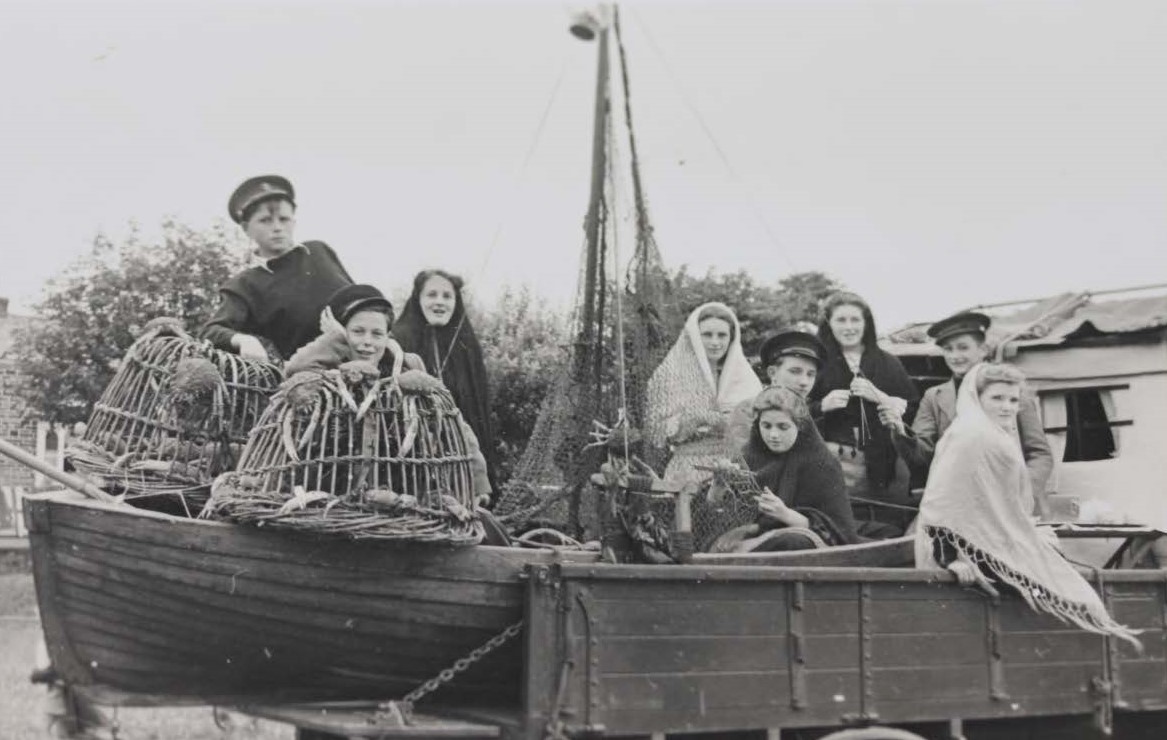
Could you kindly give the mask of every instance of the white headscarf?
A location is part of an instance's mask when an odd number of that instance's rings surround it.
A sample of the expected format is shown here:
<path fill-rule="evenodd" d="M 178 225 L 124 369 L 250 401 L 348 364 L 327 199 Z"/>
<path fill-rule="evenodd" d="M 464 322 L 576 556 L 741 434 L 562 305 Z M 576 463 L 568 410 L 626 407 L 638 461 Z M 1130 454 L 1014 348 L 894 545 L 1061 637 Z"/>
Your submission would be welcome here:
<path fill-rule="evenodd" d="M 701 305 L 690 314 L 678 339 L 650 378 L 647 387 L 647 416 L 645 430 L 649 442 L 662 448 L 680 420 L 686 416 L 700 416 L 710 421 L 718 414 L 728 414 L 741 401 L 752 398 L 762 391 L 763 386 L 745 357 L 741 344 L 741 329 L 734 312 L 722 303 L 712 302 Z M 720 373 L 716 377 L 707 357 L 701 340 L 699 324 L 702 312 L 712 308 L 720 310 L 732 318 L 732 338 L 723 360 Z"/>
<path fill-rule="evenodd" d="M 1134 631 L 1115 622 L 1092 587 L 1038 531 L 1028 514 L 1032 506 L 1031 483 L 1016 433 L 1004 429 L 988 417 L 981 404 L 976 381 L 986 365 L 981 363 L 968 372 L 960 386 L 955 420 L 938 442 L 920 508 L 916 539 L 916 567 L 939 568 L 933 557 L 933 540 L 945 541 L 956 549 L 959 558 L 988 571 L 1017 590 L 1033 609 L 1050 613 L 1085 630 L 1112 635 L 1135 642 Z"/>

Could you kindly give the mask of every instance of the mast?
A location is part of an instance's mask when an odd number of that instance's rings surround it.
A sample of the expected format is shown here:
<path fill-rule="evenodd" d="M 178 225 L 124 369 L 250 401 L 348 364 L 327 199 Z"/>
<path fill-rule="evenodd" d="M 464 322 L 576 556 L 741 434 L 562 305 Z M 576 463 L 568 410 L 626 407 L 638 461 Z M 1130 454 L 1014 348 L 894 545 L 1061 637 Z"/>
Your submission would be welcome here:
<path fill-rule="evenodd" d="M 590 360 L 596 348 L 596 289 L 599 266 L 599 249 L 601 236 L 603 200 L 607 166 L 607 118 L 609 114 L 609 55 L 608 50 L 609 28 L 609 8 L 601 4 L 598 18 L 589 14 L 576 21 L 571 28 L 572 33 L 583 40 L 599 37 L 594 112 L 591 181 L 588 210 L 585 219 L 586 253 L 580 332 L 577 343 L 581 351 L 577 354 L 577 372 L 581 376 L 592 364 Z"/>

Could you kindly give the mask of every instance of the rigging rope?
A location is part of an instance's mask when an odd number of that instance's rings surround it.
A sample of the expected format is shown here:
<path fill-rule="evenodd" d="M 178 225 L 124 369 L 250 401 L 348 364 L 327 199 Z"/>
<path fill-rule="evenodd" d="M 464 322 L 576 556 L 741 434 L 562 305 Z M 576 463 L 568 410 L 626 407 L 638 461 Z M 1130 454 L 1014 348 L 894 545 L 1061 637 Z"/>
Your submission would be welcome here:
<path fill-rule="evenodd" d="M 564 57 L 560 69 L 539 120 L 516 176 L 516 187 L 510 197 L 507 207 L 503 209 L 504 214 L 513 210 L 512 206 L 516 199 L 517 185 L 522 182 L 540 142 L 551 111 L 566 73 L 568 57 Z M 505 219 L 500 217 L 486 253 L 477 271 L 479 275 L 484 271 L 491 257 L 501 235 Z"/>
<path fill-rule="evenodd" d="M 522 181 L 540 141 L 552 108 L 565 75 L 568 59 L 565 55 L 558 74 L 515 178 L 515 187 L 511 194 L 508 205 L 503 209 L 504 213 L 512 211 L 519 185 Z M 502 232 L 505 218 L 499 218 L 487 250 L 477 269 L 473 272 L 474 277 L 481 277 L 489 263 Z M 457 324 L 444 359 L 435 357 L 438 362 L 437 377 L 443 380 L 442 371 L 450 354 L 454 348 L 463 325 L 468 318 L 469 312 L 464 310 Z"/>
<path fill-rule="evenodd" d="M 662 64 L 682 101 L 694 117 L 721 160 L 732 180 L 742 186 L 746 185 L 734 168 L 728 156 L 697 106 L 686 93 L 672 67 L 634 6 L 629 6 L 637 23 L 652 49 Z M 751 213 L 759 223 L 769 240 L 780 252 L 792 270 L 797 271 L 797 266 L 786 247 L 776 236 L 747 190 L 745 199 Z"/>
<path fill-rule="evenodd" d="M 613 292 L 615 300 L 615 321 L 617 373 L 619 396 L 616 426 L 627 423 L 628 394 L 627 389 L 627 371 L 625 361 L 626 351 L 624 329 L 623 291 L 620 279 L 620 269 L 621 261 L 619 247 L 618 224 L 612 219 L 613 282 Z M 615 147 L 610 147 L 607 171 L 607 179 L 613 201 L 617 198 L 616 169 L 613 163 L 616 157 Z M 616 34 L 622 70 L 627 81 L 625 63 L 622 43 L 620 39 L 617 8 L 615 12 Z M 622 447 L 625 467 L 629 469 L 631 462 L 628 434 L 624 431 Z M 610 143 L 614 140 L 612 128 L 612 115 L 606 118 L 606 138 Z M 640 198 L 637 196 L 637 230 L 639 234 L 642 224 L 640 209 Z M 625 88 L 625 110 L 628 104 L 627 88 Z M 638 179 L 639 174 L 634 167 L 633 177 Z M 640 194 L 637 188 L 636 195 Z"/>

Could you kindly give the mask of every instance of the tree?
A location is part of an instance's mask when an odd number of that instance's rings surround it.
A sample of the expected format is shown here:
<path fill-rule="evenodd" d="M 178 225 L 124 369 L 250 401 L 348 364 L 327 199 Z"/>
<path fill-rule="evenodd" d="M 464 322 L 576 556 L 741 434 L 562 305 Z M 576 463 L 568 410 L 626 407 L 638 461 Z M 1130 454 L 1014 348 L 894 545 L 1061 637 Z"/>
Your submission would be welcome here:
<path fill-rule="evenodd" d="M 547 392 L 558 376 L 564 357 L 565 326 L 561 316 L 547 309 L 546 301 L 534 299 L 526 287 L 516 291 L 506 288 L 490 311 L 483 312 L 476 325 L 481 326 L 480 337 L 491 390 L 491 400 L 498 465 L 496 476 L 500 484 L 508 480 L 527 443 Z"/>
<path fill-rule="evenodd" d="M 673 291 L 684 316 L 702 304 L 713 301 L 723 302 L 733 308 L 741 324 L 743 348 L 748 356 L 755 356 L 763 339 L 776 330 L 803 322 L 818 323 L 821 303 L 829 295 L 843 286 L 821 272 L 794 273 L 780 280 L 775 287 L 760 284 L 745 270 L 723 274 L 714 273 L 711 269 L 702 277 L 691 275 L 686 266 L 681 266 L 672 277 Z"/>
<path fill-rule="evenodd" d="M 218 287 L 246 264 L 248 250 L 245 240 L 220 223 L 205 232 L 168 220 L 163 221 L 160 240 L 146 242 L 135 226 L 120 245 L 102 234 L 95 237 L 92 250 L 48 283 L 43 300 L 34 308 L 40 321 L 21 337 L 18 350 L 27 379 L 25 390 L 30 409 L 51 422 L 70 422 L 86 420 L 141 326 L 154 317 L 167 316 L 181 319 L 189 331 L 196 331 L 216 308 Z"/>

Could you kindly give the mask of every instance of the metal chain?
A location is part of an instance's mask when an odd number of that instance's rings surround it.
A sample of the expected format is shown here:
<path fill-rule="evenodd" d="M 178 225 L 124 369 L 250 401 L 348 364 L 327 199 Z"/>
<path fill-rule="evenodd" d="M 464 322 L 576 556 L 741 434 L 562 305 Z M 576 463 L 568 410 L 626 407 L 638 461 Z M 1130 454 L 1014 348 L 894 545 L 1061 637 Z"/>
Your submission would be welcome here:
<path fill-rule="evenodd" d="M 387 703 L 381 707 L 390 711 L 394 708 L 399 709 L 407 723 L 412 713 L 412 708 L 419 700 L 453 680 L 458 674 L 462 673 L 519 634 L 522 630 L 523 622 L 521 620 L 512 624 L 480 646 L 456 661 L 449 667 L 443 670 L 407 694 L 400 701 Z"/>

